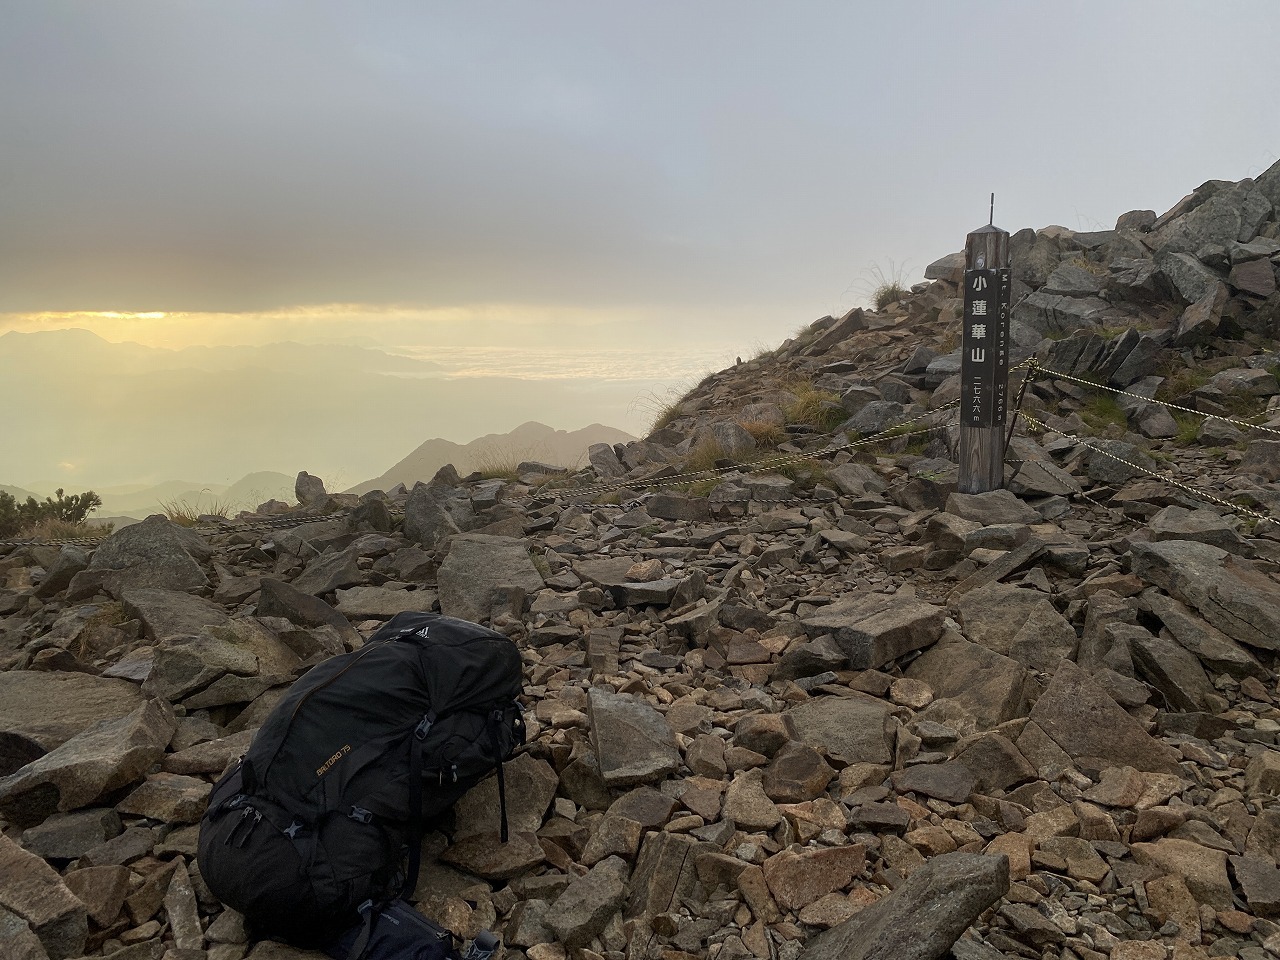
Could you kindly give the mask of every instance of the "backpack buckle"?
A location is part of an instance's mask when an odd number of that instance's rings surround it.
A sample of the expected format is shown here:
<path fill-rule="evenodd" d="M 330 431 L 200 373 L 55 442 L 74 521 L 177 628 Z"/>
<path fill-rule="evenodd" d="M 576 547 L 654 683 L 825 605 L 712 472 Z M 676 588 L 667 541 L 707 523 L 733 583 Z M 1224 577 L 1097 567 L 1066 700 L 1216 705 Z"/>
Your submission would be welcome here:
<path fill-rule="evenodd" d="M 415 729 L 414 734 L 417 739 L 424 740 L 434 724 L 436 717 L 434 711 L 426 713 Z"/>
<path fill-rule="evenodd" d="M 357 806 L 353 806 L 349 814 L 349 818 L 364 824 L 370 824 L 373 819 L 373 815 L 371 811 Z"/>

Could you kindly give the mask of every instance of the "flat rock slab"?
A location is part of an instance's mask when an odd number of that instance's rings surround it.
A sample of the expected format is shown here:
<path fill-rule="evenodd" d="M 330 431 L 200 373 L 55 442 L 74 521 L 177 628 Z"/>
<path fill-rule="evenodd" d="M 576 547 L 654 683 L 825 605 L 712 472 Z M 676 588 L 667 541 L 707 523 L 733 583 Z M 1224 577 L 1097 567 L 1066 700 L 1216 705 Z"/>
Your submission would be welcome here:
<path fill-rule="evenodd" d="M 830 633 L 846 655 L 852 669 L 872 669 L 881 667 L 906 654 L 933 645 L 941 635 L 945 612 L 943 608 L 911 598 L 880 594 L 869 594 L 849 601 L 828 606 L 801 622 L 811 638 Z"/>
<path fill-rule="evenodd" d="M 972 771 L 960 762 L 946 762 L 938 764 L 918 764 L 894 772 L 891 777 L 895 789 L 900 793 L 915 793 L 953 803 L 964 803 L 975 789 L 976 779 Z"/>
<path fill-rule="evenodd" d="M 504 765 L 507 801 L 506 811 L 510 830 L 534 833 L 539 829 L 559 785 L 559 778 L 549 763 L 522 752 Z M 466 793 L 455 805 L 456 839 L 479 833 L 490 832 L 500 827 L 501 810 L 497 779 L 489 776 Z"/>
<path fill-rule="evenodd" d="M 984 493 L 972 494 L 952 493 L 947 499 L 946 512 L 978 523 L 983 526 L 998 524 L 1039 524 L 1042 519 L 1039 513 L 1008 490 L 998 489 Z"/>
<path fill-rule="evenodd" d="M 1217 547 L 1188 540 L 1168 540 L 1149 543 L 1136 542 L 1131 545 L 1133 573 L 1194 608 L 1213 626 L 1238 642 L 1268 650 L 1280 650 L 1280 586 L 1250 564 Z"/>
<path fill-rule="evenodd" d="M 1131 766 L 1139 770 L 1178 775 L 1181 771 L 1173 751 L 1150 736 L 1136 720 L 1115 703 L 1091 677 L 1070 661 L 1064 661 L 1058 668 L 1048 688 L 1033 708 L 1030 718 L 1037 725 L 1073 759 L 1094 758 L 1107 761 L 1107 766 Z"/>
<path fill-rule="evenodd" d="M 765 880 L 778 905 L 787 910 L 798 911 L 827 894 L 845 889 L 863 870 L 866 864 L 865 847 L 861 844 L 850 844 L 845 846 L 803 851 L 785 850 L 771 857 L 762 864 Z"/>
<path fill-rule="evenodd" d="M 141 778 L 152 765 L 162 757 L 176 727 L 176 720 L 166 704 L 150 700 L 125 717 L 99 722 L 14 774 L 0 780 L 0 812 L 12 823 L 30 827 L 56 812 L 67 812 L 87 806 L 105 793 L 125 786 Z"/>
<path fill-rule="evenodd" d="M 1077 641 L 1075 629 L 1054 607 L 1045 595 L 1036 590 L 996 583 L 991 583 L 963 594 L 956 602 L 964 632 L 968 639 L 1037 671 L 1052 672 L 1062 660 L 1073 654 Z"/>
<path fill-rule="evenodd" d="M 53 749 L 100 720 L 122 717 L 137 709 L 144 701 L 137 685 L 124 680 L 99 678 L 80 673 L 25 671 L 0 672 L 0 732 L 12 733 L 47 750 Z"/>
<path fill-rule="evenodd" d="M 402 612 L 431 612 L 438 603 L 438 593 L 432 590 L 395 590 L 378 587 L 359 586 L 348 589 L 338 589 L 336 596 L 336 610 L 351 620 L 378 619 L 389 619 Z"/>
<path fill-rule="evenodd" d="M 41 942 L 51 960 L 82 956 L 88 929 L 87 911 L 84 904 L 72 894 L 56 871 L 40 858 L 28 852 L 6 836 L 0 834 L 0 906 L 23 919 Z"/>
<path fill-rule="evenodd" d="M 615 694 L 599 688 L 589 690 L 587 706 L 591 724 L 591 738 L 603 780 L 608 787 L 626 787 L 663 779 L 679 769 L 680 755 L 673 731 L 662 714 L 646 703 L 627 694 Z"/>
<path fill-rule="evenodd" d="M 982 728 L 989 729 L 1009 720 L 1025 715 L 1026 698 L 1023 692 L 1027 669 L 1016 660 L 964 639 L 953 632 L 914 661 L 907 669 L 906 677 L 927 683 L 936 697 L 955 700 L 968 710 Z"/>
<path fill-rule="evenodd" d="M 364 582 L 364 577 L 358 566 L 359 555 L 355 549 L 350 548 L 336 553 L 324 555 L 312 561 L 293 582 L 294 588 L 313 596 L 320 596 L 339 589 L 351 587 Z"/>
<path fill-rule="evenodd" d="M 544 588 L 544 581 L 530 558 L 528 541 L 521 539 L 475 534 L 463 534 L 453 538 L 449 552 L 438 572 L 439 598 L 442 614 L 474 622 L 488 621 L 496 603 L 518 601 L 522 607 L 524 597 Z"/>
<path fill-rule="evenodd" d="M 161 642 L 171 637 L 198 634 L 207 626 L 219 626 L 230 622 L 230 618 L 221 606 L 199 597 L 173 590 L 154 588 L 131 588 L 122 591 L 121 600 L 127 614 L 141 621 L 147 637 L 154 642 Z"/>
<path fill-rule="evenodd" d="M 207 559 L 213 552 L 198 534 L 172 524 L 163 515 L 154 515 L 141 522 L 122 528 L 103 541 L 95 551 L 87 569 L 74 575 L 68 591 L 72 599 L 88 596 L 102 588 L 118 597 L 127 588 L 156 588 L 180 591 L 208 586 L 208 579 L 195 558 Z"/>
<path fill-rule="evenodd" d="M 886 731 L 886 723 L 891 707 L 888 703 L 870 698 L 826 696 L 812 699 L 788 710 L 785 715 L 797 738 L 813 747 L 825 750 L 828 755 L 842 758 L 846 762 L 890 763 L 892 759 L 889 736 Z"/>
<path fill-rule="evenodd" d="M 1002 856 L 953 853 L 935 857 L 917 869 L 893 892 L 845 921 L 808 941 L 800 960 L 941 960 L 961 935 L 984 912 L 1009 891 L 1009 861 Z"/>

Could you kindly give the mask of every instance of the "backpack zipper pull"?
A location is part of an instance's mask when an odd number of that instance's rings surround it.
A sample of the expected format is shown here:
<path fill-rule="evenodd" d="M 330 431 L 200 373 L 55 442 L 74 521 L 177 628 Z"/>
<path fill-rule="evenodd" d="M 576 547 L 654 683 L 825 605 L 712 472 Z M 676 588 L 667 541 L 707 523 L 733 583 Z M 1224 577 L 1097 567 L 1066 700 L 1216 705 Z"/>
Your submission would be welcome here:
<path fill-rule="evenodd" d="M 249 839 L 257 825 L 262 821 L 263 817 L 262 813 L 255 811 L 251 808 L 245 813 L 253 813 L 253 818 L 247 829 L 237 844 L 237 848 L 243 848 Z"/>
<path fill-rule="evenodd" d="M 233 825 L 224 842 L 224 846 L 230 846 L 237 835 L 245 824 L 248 818 L 255 812 L 253 807 L 247 806 L 241 812 L 239 820 Z M 243 842 L 239 845 L 243 846 Z"/>

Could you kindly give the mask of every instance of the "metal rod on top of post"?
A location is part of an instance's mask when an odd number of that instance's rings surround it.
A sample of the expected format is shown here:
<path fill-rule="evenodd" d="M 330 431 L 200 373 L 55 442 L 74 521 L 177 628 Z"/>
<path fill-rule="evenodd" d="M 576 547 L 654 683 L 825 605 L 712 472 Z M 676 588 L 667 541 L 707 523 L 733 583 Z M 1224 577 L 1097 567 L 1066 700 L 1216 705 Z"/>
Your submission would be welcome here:
<path fill-rule="evenodd" d="M 971 494 L 991 491 L 1003 485 L 1004 434 L 1008 389 L 1009 308 L 1011 281 L 1009 266 L 1009 233 L 994 226 L 994 193 L 991 204 L 991 223 L 966 235 L 962 330 L 961 403 L 958 492 Z"/>

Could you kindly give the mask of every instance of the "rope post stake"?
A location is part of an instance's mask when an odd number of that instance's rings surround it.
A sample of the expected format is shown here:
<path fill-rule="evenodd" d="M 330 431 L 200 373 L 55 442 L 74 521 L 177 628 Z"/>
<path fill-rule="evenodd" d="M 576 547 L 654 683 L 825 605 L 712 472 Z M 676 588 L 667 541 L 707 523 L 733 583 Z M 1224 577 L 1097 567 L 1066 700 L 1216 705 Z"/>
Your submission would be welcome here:
<path fill-rule="evenodd" d="M 958 492 L 972 494 L 999 489 L 1003 483 L 1004 434 L 1008 393 L 1009 306 L 1011 283 L 1009 264 L 1009 233 L 990 224 L 967 234 L 964 278 Z"/>

